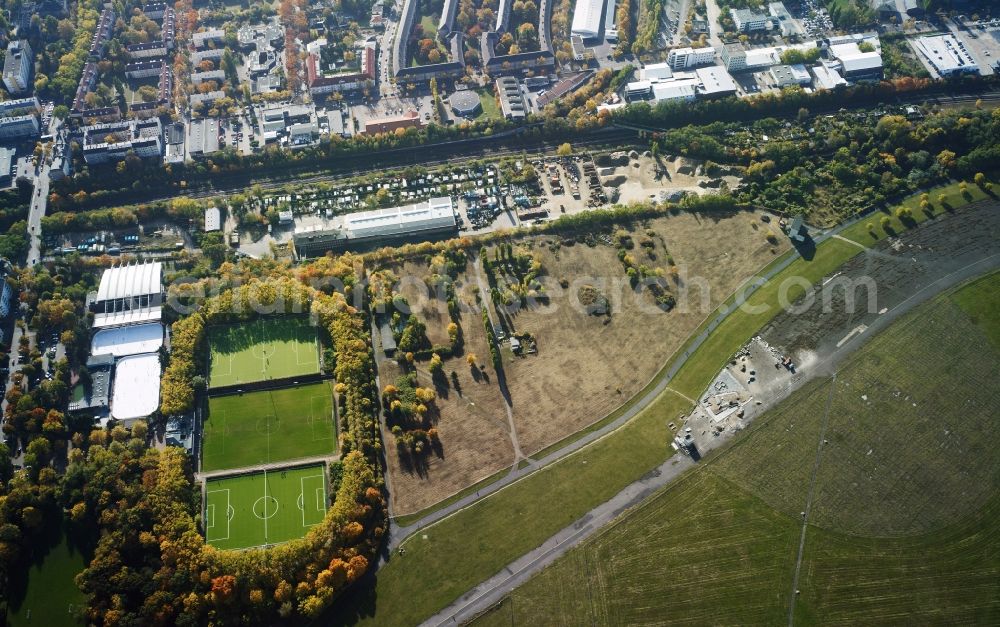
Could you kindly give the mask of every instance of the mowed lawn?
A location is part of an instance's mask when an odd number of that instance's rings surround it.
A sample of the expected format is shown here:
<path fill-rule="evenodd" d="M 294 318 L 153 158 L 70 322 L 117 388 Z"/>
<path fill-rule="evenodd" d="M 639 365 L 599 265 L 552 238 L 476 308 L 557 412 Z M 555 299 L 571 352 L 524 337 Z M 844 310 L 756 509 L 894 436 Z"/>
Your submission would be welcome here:
<path fill-rule="evenodd" d="M 1000 287 L 997 273 L 920 307 L 871 340 L 841 367 L 836 378 L 813 381 L 753 424 L 748 435 L 541 572 L 473 625 L 686 624 L 784 624 L 792 607 L 796 623 L 883 624 L 996 624 L 1000 619 L 1000 422 L 999 352 L 986 338 L 1000 326 L 1000 310 L 983 308 Z M 804 506 L 819 451 L 819 461 L 797 595 L 792 590 Z"/>
<path fill-rule="evenodd" d="M 63 532 L 56 544 L 50 547 L 43 558 L 32 563 L 27 570 L 20 570 L 17 576 L 21 578 L 19 584 L 26 584 L 22 594 L 19 585 L 12 586 L 15 590 L 7 590 L 11 595 L 5 624 L 15 627 L 35 625 L 84 625 L 83 615 L 86 607 L 86 597 L 77 587 L 73 578 L 87 566 L 90 558 L 72 546 Z"/>
<path fill-rule="evenodd" d="M 210 398 L 208 415 L 203 425 L 201 471 L 221 470 L 330 454 L 336 449 L 331 387 L 327 381 L 277 390 L 248 393 Z"/>
<path fill-rule="evenodd" d="M 206 497 L 205 526 L 207 543 L 221 549 L 238 549 L 285 542 L 302 537 L 313 526 L 322 521 L 328 506 L 325 464 L 284 470 L 277 470 L 208 480 L 205 487 Z"/>
<path fill-rule="evenodd" d="M 515 590 L 501 606 L 472 622 L 473 627 L 523 625 L 569 626 L 586 625 L 658 625 L 674 623 L 693 625 L 753 624 L 778 625 L 787 621 L 787 603 L 791 589 L 790 570 L 793 566 L 800 528 L 793 518 L 779 514 L 748 493 L 742 491 L 716 475 L 701 468 L 685 475 L 665 493 L 571 552 Z"/>
<path fill-rule="evenodd" d="M 475 90 L 479 96 L 482 110 L 476 119 L 501 119 L 502 113 L 496 100 L 496 96 L 493 92 L 492 88 L 483 88 Z"/>
<path fill-rule="evenodd" d="M 209 387 L 214 388 L 277 379 L 281 379 L 318 373 L 320 368 L 316 329 L 309 324 L 306 318 L 285 316 L 259 319 L 240 324 L 214 327 L 209 330 L 208 337 L 210 352 Z"/>

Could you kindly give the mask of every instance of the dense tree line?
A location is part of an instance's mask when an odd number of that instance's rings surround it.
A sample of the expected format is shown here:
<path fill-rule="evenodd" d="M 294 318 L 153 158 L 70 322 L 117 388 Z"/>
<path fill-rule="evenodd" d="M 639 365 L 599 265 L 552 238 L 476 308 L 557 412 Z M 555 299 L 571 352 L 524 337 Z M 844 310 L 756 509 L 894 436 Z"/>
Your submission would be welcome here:
<path fill-rule="evenodd" d="M 863 0 L 825 0 L 825 5 L 835 26 L 840 29 L 847 30 L 855 30 L 862 27 L 874 25 L 876 21 L 876 15 L 871 5 Z"/>
<path fill-rule="evenodd" d="M 902 115 L 850 114 L 806 120 L 800 132 L 761 144 L 741 147 L 728 142 L 732 128 L 728 128 L 713 141 L 702 140 L 690 143 L 718 161 L 746 164 L 744 182 L 734 195 L 741 202 L 788 213 L 806 214 L 818 222 L 831 223 L 854 213 L 886 206 L 898 198 L 952 179 L 971 179 L 978 171 L 994 169 L 1000 153 L 996 147 L 1000 141 L 1000 116 L 988 111 L 942 111 L 914 121 Z"/>
<path fill-rule="evenodd" d="M 63 512 L 58 497 L 60 478 L 57 469 L 65 465 L 70 442 L 75 445 L 83 441 L 80 434 L 89 429 L 89 420 L 71 419 L 63 413 L 70 393 L 71 369 L 76 369 L 81 383 L 86 383 L 87 373 L 80 363 L 87 350 L 87 320 L 83 310 L 86 293 L 93 288 L 92 276 L 86 265 L 71 259 L 57 264 L 39 265 L 23 270 L 14 278 L 8 278 L 20 294 L 20 299 L 35 315 L 19 323 L 47 334 L 54 331 L 66 345 L 66 358 L 55 362 L 50 380 L 42 378 L 42 354 L 24 338 L 13 347 L 21 356 L 21 369 L 13 374 L 3 418 L 4 442 L 0 442 L 0 616 L 6 611 L 6 603 L 23 595 L 24 575 L 31 561 L 46 551 L 53 536 L 59 533 Z M 15 473 L 11 458 L 23 450 L 22 470 Z M 6 362 L 7 353 L 0 351 L 0 360 Z"/>
<path fill-rule="evenodd" d="M 88 598 L 87 617 L 92 624 L 162 624 L 185 625 L 222 624 L 273 624 L 317 617 L 342 589 L 365 573 L 373 553 L 373 527 L 384 529 L 384 505 L 372 464 L 356 451 L 343 458 L 341 479 L 333 502 L 322 523 L 312 528 L 305 537 L 273 548 L 242 551 L 218 551 L 206 545 L 198 527 L 199 500 L 188 457 L 178 448 L 159 450 L 146 447 L 145 427 L 141 422 L 130 432 L 118 426 L 109 432 L 97 429 L 88 437 L 86 451 L 75 451 L 61 485 L 61 500 L 74 525 L 87 529 L 96 527 L 100 535 L 93 559 L 77 580 Z"/>
<path fill-rule="evenodd" d="M 809 94 L 798 88 L 790 88 L 749 98 L 681 103 L 664 102 L 652 107 L 644 103 L 635 103 L 612 114 L 608 111 L 596 112 L 596 106 L 631 74 L 631 67 L 619 71 L 601 70 L 585 86 L 547 106 L 541 114 L 529 117 L 527 126 L 504 120 L 483 120 L 448 126 L 432 125 L 419 129 L 401 129 L 393 133 L 356 136 L 346 140 L 338 137 L 325 138 L 316 146 L 292 152 L 270 147 L 251 155 L 241 155 L 229 148 L 203 161 L 165 166 L 136 159 L 126 159 L 121 166 L 84 167 L 73 177 L 53 185 L 54 199 L 65 208 L 93 208 L 125 204 L 158 194 L 176 194 L 211 177 L 218 185 L 221 176 L 241 177 L 264 170 L 272 175 L 301 171 L 305 168 L 356 167 L 359 162 L 369 161 L 383 168 L 391 152 L 421 145 L 445 145 L 458 141 L 470 142 L 518 128 L 517 137 L 528 141 L 537 138 L 553 141 L 563 141 L 578 133 L 592 131 L 612 123 L 668 128 L 715 121 L 738 121 L 770 115 L 793 114 L 801 108 L 828 109 L 842 106 L 875 104 L 908 93 L 968 93 L 994 85 L 996 79 L 989 77 L 968 77 L 948 82 L 908 77 Z"/>
<path fill-rule="evenodd" d="M 185 287 L 190 296 L 215 284 L 224 288 L 218 295 L 201 301 L 196 311 L 173 323 L 173 352 L 160 391 L 165 415 L 185 411 L 193 405 L 200 370 L 197 362 L 207 325 L 248 320 L 263 309 L 278 313 L 302 310 L 311 313 L 334 347 L 337 401 L 339 406 L 342 460 L 334 502 L 323 521 L 302 538 L 272 548 L 243 551 L 218 551 L 206 545 L 198 529 L 198 503 L 187 458 L 175 449 L 160 452 L 145 448 L 142 435 L 111 436 L 101 431 L 91 434 L 86 455 L 75 456 L 67 473 L 65 503 L 81 525 L 97 525 L 101 533 L 94 559 L 78 580 L 88 596 L 88 618 L 96 624 L 271 624 L 316 619 L 341 590 L 366 572 L 387 525 L 377 458 L 381 449 L 375 412 L 379 392 L 374 389 L 371 353 L 365 314 L 348 304 L 344 293 L 356 280 L 355 259 L 348 255 L 339 259 L 325 258 L 293 275 L 290 269 L 274 262 L 248 262 L 247 269 L 224 263 L 217 278 Z M 329 288 L 312 287 L 302 280 L 333 279 Z M 248 275 L 253 277 L 243 285 L 235 282 Z"/>
<path fill-rule="evenodd" d="M 631 48 L 633 53 L 637 55 L 652 51 L 658 47 L 658 37 L 661 25 L 661 18 L 664 8 L 664 0 L 639 0 L 640 14 L 639 25 Z"/>

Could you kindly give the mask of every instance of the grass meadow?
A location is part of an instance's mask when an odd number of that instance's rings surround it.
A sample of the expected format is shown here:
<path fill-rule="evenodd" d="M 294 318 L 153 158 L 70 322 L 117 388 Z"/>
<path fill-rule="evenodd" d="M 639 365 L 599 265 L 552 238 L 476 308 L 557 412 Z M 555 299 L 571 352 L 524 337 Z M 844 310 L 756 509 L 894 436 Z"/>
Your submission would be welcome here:
<path fill-rule="evenodd" d="M 537 575 L 474 625 L 707 623 L 722 624 L 772 624 L 786 621 L 790 610 L 799 624 L 819 623 L 996 623 L 1000 618 L 1000 423 L 999 383 L 1000 351 L 986 339 L 1000 327 L 1000 309 L 982 306 L 995 297 L 1000 275 L 995 274 L 920 307 L 871 340 L 842 366 L 836 377 L 813 381 L 755 422 L 743 438 Z M 812 482 L 814 487 L 797 595 L 792 590 L 803 511 Z"/>
<path fill-rule="evenodd" d="M 203 425 L 201 471 L 222 470 L 331 454 L 335 449 L 332 391 L 327 381 L 277 390 L 246 393 L 210 398 L 208 415 Z"/>

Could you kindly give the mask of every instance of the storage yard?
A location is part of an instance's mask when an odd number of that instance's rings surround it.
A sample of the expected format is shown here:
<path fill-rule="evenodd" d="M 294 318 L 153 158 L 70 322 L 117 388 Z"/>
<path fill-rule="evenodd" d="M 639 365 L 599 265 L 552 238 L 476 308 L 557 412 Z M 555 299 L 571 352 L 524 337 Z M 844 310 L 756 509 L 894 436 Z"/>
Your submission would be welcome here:
<path fill-rule="evenodd" d="M 377 177 L 335 188 L 265 196 L 250 203 L 258 211 L 278 210 L 289 218 L 270 234 L 240 235 L 240 250 L 252 256 L 269 252 L 268 243 L 292 243 L 299 258 L 313 257 L 331 250 L 362 250 L 426 239 L 444 239 L 459 234 L 476 234 L 527 225 L 618 203 L 678 201 L 686 195 L 714 193 L 739 186 L 742 171 L 714 166 L 709 173 L 701 160 L 669 155 L 652 156 L 649 151 L 630 151 L 512 160 L 492 164 L 452 167 L 423 173 L 403 172 L 402 177 Z M 388 204 L 385 209 L 351 210 L 375 205 L 377 198 Z M 373 228 L 355 229 L 356 223 L 370 223 Z M 426 211 L 426 219 L 416 220 Z"/>

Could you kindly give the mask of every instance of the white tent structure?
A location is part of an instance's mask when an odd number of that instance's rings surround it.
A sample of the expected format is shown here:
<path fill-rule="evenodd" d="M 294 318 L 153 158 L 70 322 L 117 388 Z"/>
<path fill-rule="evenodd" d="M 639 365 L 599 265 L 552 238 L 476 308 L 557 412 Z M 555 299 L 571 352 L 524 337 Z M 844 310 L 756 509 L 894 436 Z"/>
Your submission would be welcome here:
<path fill-rule="evenodd" d="M 121 358 L 116 364 L 112 391 L 111 414 L 113 418 L 123 421 L 133 420 L 146 417 L 155 412 L 159 405 L 159 401 L 161 366 L 159 356 L 154 353 L 149 354 L 134 355 Z"/>
<path fill-rule="evenodd" d="M 162 264 L 158 262 L 114 266 L 104 271 L 98 290 L 91 304 L 91 310 L 94 314 L 94 328 L 103 328 L 161 320 L 162 314 L 163 292 L 162 279 Z"/>
<path fill-rule="evenodd" d="M 136 325 L 99 330 L 92 339 L 91 355 L 103 355 L 108 354 L 118 357 L 157 352 L 163 344 L 164 334 L 164 326 L 159 323 L 146 323 Z"/>

